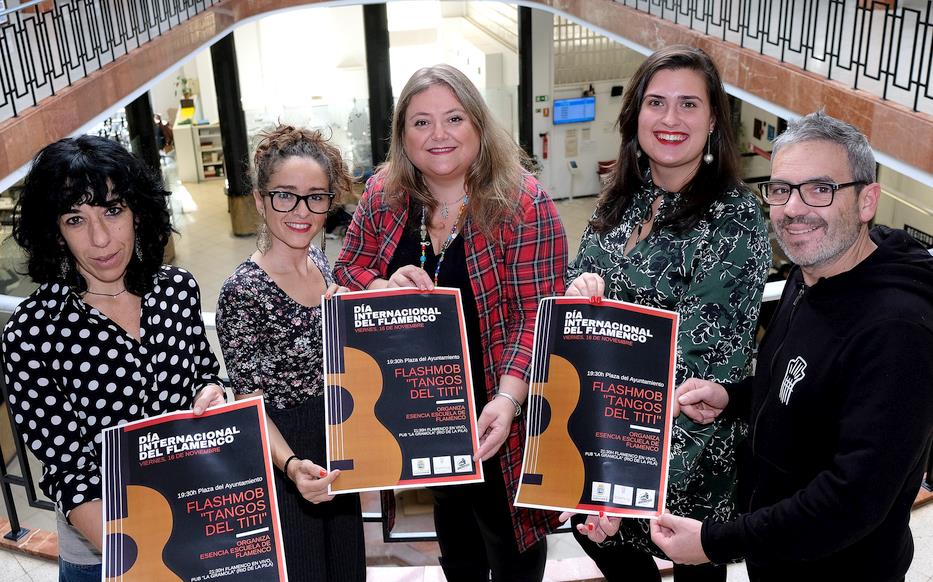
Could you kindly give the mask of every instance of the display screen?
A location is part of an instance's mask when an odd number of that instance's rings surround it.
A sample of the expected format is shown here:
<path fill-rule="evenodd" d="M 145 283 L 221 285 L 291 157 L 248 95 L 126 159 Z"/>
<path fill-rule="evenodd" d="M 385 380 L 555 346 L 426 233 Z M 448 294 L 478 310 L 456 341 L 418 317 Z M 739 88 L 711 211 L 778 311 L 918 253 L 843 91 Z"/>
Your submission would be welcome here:
<path fill-rule="evenodd" d="M 553 122 L 555 125 L 562 124 L 593 121 L 595 118 L 595 96 L 569 99 L 561 99 L 553 101 Z"/>

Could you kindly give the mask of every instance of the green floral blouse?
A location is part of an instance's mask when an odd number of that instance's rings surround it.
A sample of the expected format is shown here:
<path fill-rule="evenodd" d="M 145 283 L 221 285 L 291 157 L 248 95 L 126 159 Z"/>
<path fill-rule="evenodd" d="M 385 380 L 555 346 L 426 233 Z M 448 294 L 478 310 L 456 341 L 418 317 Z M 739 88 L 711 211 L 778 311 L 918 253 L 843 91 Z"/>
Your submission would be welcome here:
<path fill-rule="evenodd" d="M 568 283 L 584 272 L 596 273 L 606 281 L 605 297 L 673 311 L 679 314 L 676 383 L 694 377 L 721 382 L 735 382 L 749 375 L 755 331 L 765 279 L 771 262 L 771 249 L 760 207 L 752 193 L 732 190 L 713 203 L 707 213 L 690 231 L 683 233 L 656 227 L 625 256 L 624 247 L 635 228 L 647 215 L 656 196 L 662 198 L 655 224 L 677 205 L 678 194 L 667 192 L 651 184 L 649 175 L 649 184 L 636 194 L 617 227 L 602 236 L 588 227 L 583 234 L 579 252 L 568 271 Z M 745 423 L 724 418 L 704 427 L 681 415 L 674 421 L 667 506 L 671 513 L 699 519 L 732 520 L 735 510 L 735 447 L 748 434 Z M 649 540 L 647 521 L 625 519 L 620 530 L 623 541 L 645 551 L 664 556 Z"/>

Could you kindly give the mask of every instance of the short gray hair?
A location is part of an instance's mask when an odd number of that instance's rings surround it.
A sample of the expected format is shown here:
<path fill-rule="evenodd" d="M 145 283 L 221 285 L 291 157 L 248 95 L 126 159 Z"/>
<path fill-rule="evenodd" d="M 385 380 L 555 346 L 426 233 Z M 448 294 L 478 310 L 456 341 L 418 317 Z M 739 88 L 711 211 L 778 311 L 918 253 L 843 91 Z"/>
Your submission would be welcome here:
<path fill-rule="evenodd" d="M 841 145 L 846 151 L 853 180 L 868 183 L 876 182 L 876 162 L 871 148 L 865 135 L 852 125 L 832 117 L 821 111 L 817 111 L 790 123 L 785 131 L 772 142 L 772 160 L 783 147 L 811 141 L 825 141 Z"/>

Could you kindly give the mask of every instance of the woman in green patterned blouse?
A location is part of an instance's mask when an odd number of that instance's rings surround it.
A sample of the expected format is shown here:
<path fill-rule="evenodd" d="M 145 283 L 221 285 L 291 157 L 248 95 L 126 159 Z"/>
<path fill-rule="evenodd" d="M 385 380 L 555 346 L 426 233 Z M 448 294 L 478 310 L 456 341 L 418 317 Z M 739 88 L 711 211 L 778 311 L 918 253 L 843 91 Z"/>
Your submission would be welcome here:
<path fill-rule="evenodd" d="M 568 274 L 568 295 L 601 296 L 676 311 L 680 315 L 676 375 L 677 384 L 692 376 L 722 382 L 735 382 L 748 375 L 761 296 L 771 257 L 767 231 L 757 201 L 740 179 L 727 97 L 714 64 L 701 49 L 672 45 L 649 56 L 632 78 L 618 120 L 622 140 L 613 181 L 602 194 Z M 740 422 L 724 419 L 710 425 L 697 425 L 683 414 L 675 420 L 671 452 L 668 511 L 696 518 L 732 519 L 735 509 L 735 448 L 748 429 Z M 661 579 L 651 555 L 664 556 L 650 541 L 647 521 L 575 516 L 575 535 L 609 580 L 644 581 Z M 703 566 L 675 566 L 675 581 L 726 581 L 726 567 L 708 564 Z"/>

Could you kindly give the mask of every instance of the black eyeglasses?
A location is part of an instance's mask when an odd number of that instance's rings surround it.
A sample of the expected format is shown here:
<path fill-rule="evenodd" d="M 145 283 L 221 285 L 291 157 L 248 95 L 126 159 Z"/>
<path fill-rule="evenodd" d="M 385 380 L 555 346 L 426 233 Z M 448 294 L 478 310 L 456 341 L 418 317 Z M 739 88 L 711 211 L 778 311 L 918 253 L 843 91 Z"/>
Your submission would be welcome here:
<path fill-rule="evenodd" d="M 285 191 L 266 191 L 264 195 L 270 197 L 272 208 L 276 211 L 284 213 L 293 211 L 298 206 L 299 202 L 304 201 L 306 206 L 311 213 L 320 214 L 325 214 L 329 212 L 336 194 L 329 192 L 318 192 L 307 195 L 299 195 Z"/>
<path fill-rule="evenodd" d="M 773 206 L 785 205 L 789 201 L 792 191 L 797 190 L 802 202 L 810 207 L 826 207 L 832 204 L 835 193 L 840 189 L 869 184 L 864 181 L 854 181 L 840 184 L 822 181 L 808 181 L 796 184 L 780 181 L 767 181 L 759 184 L 759 188 L 766 203 Z"/>

